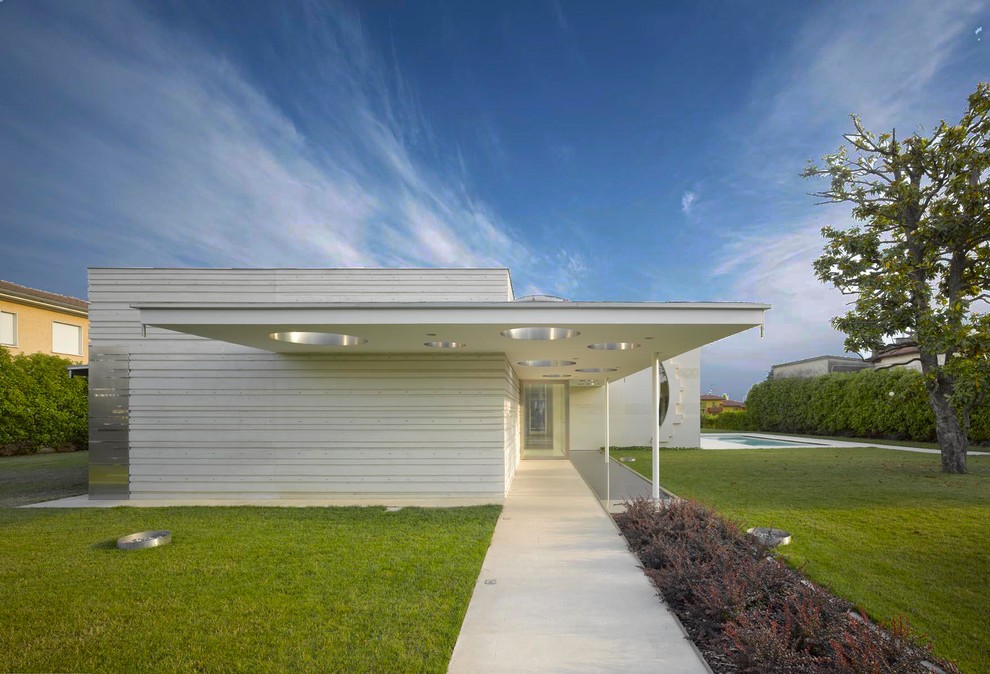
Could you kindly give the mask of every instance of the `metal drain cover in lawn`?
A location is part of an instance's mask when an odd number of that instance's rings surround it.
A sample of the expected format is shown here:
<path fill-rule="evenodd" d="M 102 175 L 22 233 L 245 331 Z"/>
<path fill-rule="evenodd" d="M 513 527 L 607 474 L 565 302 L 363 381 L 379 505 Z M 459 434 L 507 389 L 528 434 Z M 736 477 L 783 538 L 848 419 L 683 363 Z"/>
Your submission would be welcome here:
<path fill-rule="evenodd" d="M 788 545 L 791 541 L 791 534 L 787 531 L 773 528 L 763 527 L 755 527 L 747 530 L 748 533 L 756 538 L 761 542 L 771 547 L 775 547 L 779 545 Z"/>
<path fill-rule="evenodd" d="M 166 530 L 158 530 L 156 531 L 148 531 L 131 534 L 117 539 L 117 548 L 123 550 L 131 550 L 148 548 L 162 546 L 171 542 L 171 532 Z"/>

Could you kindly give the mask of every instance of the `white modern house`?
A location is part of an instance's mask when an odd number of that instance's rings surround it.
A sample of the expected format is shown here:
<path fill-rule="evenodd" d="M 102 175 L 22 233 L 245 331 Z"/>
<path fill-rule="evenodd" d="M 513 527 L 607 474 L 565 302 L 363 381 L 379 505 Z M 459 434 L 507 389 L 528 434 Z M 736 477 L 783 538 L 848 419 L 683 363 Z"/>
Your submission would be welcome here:
<path fill-rule="evenodd" d="M 507 269 L 93 269 L 89 272 L 90 328 L 90 498 L 169 499 L 320 498 L 370 502 L 446 498 L 495 503 L 505 497 L 519 460 L 567 459 L 569 451 L 606 445 L 699 446 L 699 347 L 763 324 L 764 303 L 574 302 L 545 297 L 515 298 Z"/>

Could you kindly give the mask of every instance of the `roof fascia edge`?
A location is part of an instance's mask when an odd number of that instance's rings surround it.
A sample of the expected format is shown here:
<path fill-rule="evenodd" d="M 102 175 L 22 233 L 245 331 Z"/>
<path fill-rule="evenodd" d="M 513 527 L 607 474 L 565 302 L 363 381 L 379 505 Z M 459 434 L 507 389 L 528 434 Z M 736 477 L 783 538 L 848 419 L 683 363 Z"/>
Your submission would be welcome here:
<path fill-rule="evenodd" d="M 668 310 L 770 310 L 772 305 L 761 303 L 735 302 L 655 302 L 567 302 L 371 302 L 275 303 L 269 302 L 247 303 L 172 303 L 168 302 L 134 303 L 129 307 L 141 310 L 206 310 L 210 311 L 237 310 L 334 310 L 338 309 L 365 310 L 469 310 L 473 309 L 567 311 L 595 309 L 608 310 L 640 310 L 645 311 Z"/>
<path fill-rule="evenodd" d="M 494 310 L 490 307 L 463 308 L 459 311 L 439 310 L 408 311 L 408 307 L 376 307 L 372 310 L 352 306 L 300 309 L 292 307 L 278 307 L 269 309 L 177 308 L 140 308 L 140 319 L 143 324 L 165 327 L 199 325 L 324 325 L 328 324 L 413 325 L 434 323 L 451 325 L 546 324 L 568 323 L 575 325 L 607 324 L 652 325 L 713 325 L 718 324 L 754 327 L 764 325 L 765 309 L 759 307 L 733 308 L 727 311 L 716 308 L 703 312 L 668 307 L 662 310 L 640 307 L 614 310 L 586 307 L 549 316 L 546 312 L 534 317 L 530 308 L 515 307 L 516 311 Z"/>

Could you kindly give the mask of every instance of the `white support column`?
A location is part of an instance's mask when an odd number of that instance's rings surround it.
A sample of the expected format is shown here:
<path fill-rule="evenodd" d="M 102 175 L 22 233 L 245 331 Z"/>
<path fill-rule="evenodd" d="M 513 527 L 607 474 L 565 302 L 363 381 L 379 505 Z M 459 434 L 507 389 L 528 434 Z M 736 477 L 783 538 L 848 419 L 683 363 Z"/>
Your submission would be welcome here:
<path fill-rule="evenodd" d="M 606 509 L 610 500 L 610 417 L 609 391 L 609 382 L 606 377 L 604 387 L 605 449 L 605 476 L 606 488 L 605 492 L 606 498 Z"/>
<path fill-rule="evenodd" d="M 659 434 L 660 426 L 659 403 L 659 365 L 658 354 L 654 353 L 652 357 L 652 415 L 653 421 L 652 444 L 652 498 L 655 504 L 660 502 L 660 474 L 659 451 Z"/>

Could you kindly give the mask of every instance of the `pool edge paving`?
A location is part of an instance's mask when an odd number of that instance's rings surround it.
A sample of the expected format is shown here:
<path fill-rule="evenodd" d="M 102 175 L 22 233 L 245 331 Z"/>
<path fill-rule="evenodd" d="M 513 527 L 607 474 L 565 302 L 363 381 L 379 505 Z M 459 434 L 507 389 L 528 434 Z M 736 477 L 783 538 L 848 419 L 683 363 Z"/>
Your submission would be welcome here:
<path fill-rule="evenodd" d="M 517 471 L 474 590 L 449 667 L 449 672 L 537 672 L 580 671 L 609 672 L 648 671 L 691 674 L 710 671 L 656 592 L 610 519 L 570 461 L 523 461 Z"/>

